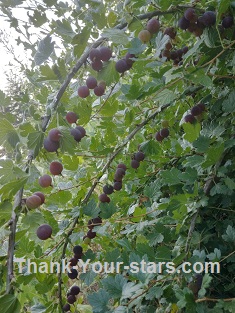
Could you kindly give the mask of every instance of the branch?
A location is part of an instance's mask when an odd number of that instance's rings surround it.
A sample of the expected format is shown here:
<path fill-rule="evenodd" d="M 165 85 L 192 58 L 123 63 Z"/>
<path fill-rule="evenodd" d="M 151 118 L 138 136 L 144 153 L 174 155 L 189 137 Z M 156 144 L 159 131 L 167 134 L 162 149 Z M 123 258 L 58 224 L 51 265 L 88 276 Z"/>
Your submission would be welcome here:
<path fill-rule="evenodd" d="M 13 273 L 14 265 L 14 254 L 15 242 L 16 228 L 18 217 L 16 213 L 15 212 L 16 209 L 21 207 L 21 202 L 23 194 L 23 188 L 21 188 L 18 192 L 15 198 L 15 201 L 13 207 L 11 219 L 9 224 L 11 233 L 10 232 L 9 238 L 8 251 L 7 270 L 6 289 L 6 293 L 8 294 L 12 292 L 11 281 L 14 275 Z"/>
<path fill-rule="evenodd" d="M 205 302 L 205 301 L 216 302 L 221 301 L 228 302 L 235 301 L 235 298 L 227 298 L 223 299 L 211 298 L 206 297 L 199 299 L 195 300 L 196 303 Z"/>

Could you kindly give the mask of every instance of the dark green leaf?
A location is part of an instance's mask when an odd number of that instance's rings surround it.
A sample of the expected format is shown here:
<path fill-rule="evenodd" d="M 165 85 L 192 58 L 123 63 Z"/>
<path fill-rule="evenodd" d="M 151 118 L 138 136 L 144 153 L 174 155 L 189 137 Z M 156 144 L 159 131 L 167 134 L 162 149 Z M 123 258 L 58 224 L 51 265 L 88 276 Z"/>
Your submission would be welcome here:
<path fill-rule="evenodd" d="M 97 217 L 99 215 L 100 209 L 98 205 L 95 201 L 94 199 L 93 199 L 89 201 L 87 205 L 85 205 L 82 209 L 84 214 L 90 217 Z"/>
<path fill-rule="evenodd" d="M 21 307 L 19 300 L 13 295 L 9 295 L 11 294 L 7 295 L 4 295 L 0 297 L 0 301 L 1 313 L 8 313 L 12 312 L 16 313 L 20 313 Z"/>
<path fill-rule="evenodd" d="M 107 293 L 104 289 L 100 289 L 98 292 L 88 295 L 88 301 L 91 305 L 93 308 L 93 312 L 96 313 L 100 312 L 104 313 L 109 310 L 108 309 L 109 299 L 110 301 L 111 297 L 108 292 Z"/>

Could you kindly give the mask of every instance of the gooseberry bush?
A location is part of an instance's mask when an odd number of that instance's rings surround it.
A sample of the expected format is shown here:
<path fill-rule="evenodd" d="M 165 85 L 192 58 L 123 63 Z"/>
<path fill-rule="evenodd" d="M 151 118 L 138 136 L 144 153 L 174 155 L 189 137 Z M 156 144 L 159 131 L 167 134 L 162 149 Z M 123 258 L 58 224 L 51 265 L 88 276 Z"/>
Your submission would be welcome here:
<path fill-rule="evenodd" d="M 234 2 L 226 0 L 210 1 L 102 1 L 12 1 L 4 0 L 0 2 L 1 14 L 17 34 L 17 44 L 23 46 L 29 57 L 27 64 L 15 68 L 23 77 L 17 87 L 1 91 L 0 134 L 1 151 L 0 168 L 0 221 L 1 225 L 0 306 L 2 313 L 38 312 L 126 313 L 201 312 L 235 312 L 235 169 L 234 165 L 235 139 L 235 49 Z M 121 262 L 117 271 L 104 271 L 104 263 Z M 17 10 L 27 11 L 27 21 L 15 18 Z M 65 272 L 59 271 L 55 262 L 69 264 Z M 129 267 L 132 262 L 139 265 L 140 271 L 134 271 Z M 183 271 L 184 262 L 196 266 Z M 170 271 L 167 262 L 173 262 L 175 270 Z M 90 261 L 84 272 L 80 264 Z M 217 262 L 218 272 L 213 272 L 213 262 Z M 27 261 L 34 262 L 32 268 Z M 207 270 L 205 265 L 212 262 Z"/>

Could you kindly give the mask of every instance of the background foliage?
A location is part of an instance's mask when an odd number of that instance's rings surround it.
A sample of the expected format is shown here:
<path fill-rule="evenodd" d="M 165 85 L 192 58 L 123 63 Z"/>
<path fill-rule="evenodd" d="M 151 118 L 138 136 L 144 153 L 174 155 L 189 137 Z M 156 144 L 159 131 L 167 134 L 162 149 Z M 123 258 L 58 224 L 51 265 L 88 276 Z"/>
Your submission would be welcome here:
<path fill-rule="evenodd" d="M 113 312 L 117 313 L 136 312 L 235 312 L 235 275 L 235 214 L 234 145 L 235 105 L 234 80 L 235 76 L 234 27 L 221 30 L 221 20 L 225 15 L 234 15 L 235 2 L 226 0 L 210 1 L 96 1 L 44 1 L 1 0 L 1 13 L 18 34 L 17 44 L 22 45 L 31 56 L 26 64 L 21 64 L 18 70 L 22 77 L 20 81 L 11 83 L 5 92 L 0 91 L 0 141 L 1 149 L 0 170 L 0 215 L 1 263 L 0 270 L 1 312 L 62 312 L 68 289 L 76 282 L 82 291 L 70 312 Z M 124 263 L 145 261 L 149 262 L 172 261 L 179 266 L 184 261 L 192 262 L 219 261 L 221 268 L 220 274 L 203 274 L 202 286 L 195 293 L 193 289 L 194 273 L 161 274 L 134 274 L 123 268 L 119 274 L 96 274 L 91 271 L 80 275 L 78 281 L 70 280 L 67 275 L 19 273 L 17 264 L 12 258 L 28 258 L 39 263 L 72 258 L 73 245 L 82 245 L 84 252 L 83 260 L 106 262 L 119 261 Z M 178 21 L 187 7 L 193 7 L 200 13 L 209 10 L 216 12 L 216 24 L 204 30 L 200 38 L 178 28 Z M 124 163 L 128 166 L 121 190 L 112 194 L 110 203 L 101 204 L 98 198 L 104 185 L 113 181 L 117 163 Z M 168 27 L 175 27 L 178 36 L 171 42 L 175 50 L 187 45 L 189 49 L 180 64 L 176 65 L 160 56 L 169 38 L 163 32 Z M 84 85 L 86 77 L 91 74 L 107 83 L 106 92 L 101 98 L 92 94 L 84 100 L 77 95 L 78 86 Z M 105 45 L 112 48 L 113 56 L 99 73 L 92 70 L 88 56 L 91 48 Z M 74 111 L 79 115 L 78 123 L 86 129 L 87 136 L 78 144 L 71 137 L 65 116 L 68 111 Z M 49 172 L 49 163 L 55 160 L 60 161 L 64 166 L 63 175 L 53 177 L 53 187 L 41 188 L 37 178 Z M 59 127 L 63 135 L 58 153 L 49 153 L 43 147 L 43 141 L 51 128 Z M 152 16 L 158 16 L 161 26 L 160 30 L 144 45 L 137 36 Z M 88 220 L 99 214 L 104 222 L 95 228 L 97 235 L 88 246 L 83 242 Z M 122 75 L 115 70 L 115 62 L 128 52 L 136 55 L 134 66 Z M 27 210 L 24 199 L 40 190 L 46 195 L 46 202 L 39 209 Z M 184 117 L 198 102 L 206 105 L 206 111 L 194 124 L 184 123 Z M 53 238 L 42 242 L 36 237 L 36 229 L 45 222 L 53 227 Z M 162 122 L 168 120 L 170 135 L 161 142 L 156 141 L 154 134 L 162 129 Z M 139 149 L 145 153 L 145 159 L 136 170 L 130 167 L 131 158 Z M 16 9 L 27 11 L 28 21 L 15 18 Z"/>

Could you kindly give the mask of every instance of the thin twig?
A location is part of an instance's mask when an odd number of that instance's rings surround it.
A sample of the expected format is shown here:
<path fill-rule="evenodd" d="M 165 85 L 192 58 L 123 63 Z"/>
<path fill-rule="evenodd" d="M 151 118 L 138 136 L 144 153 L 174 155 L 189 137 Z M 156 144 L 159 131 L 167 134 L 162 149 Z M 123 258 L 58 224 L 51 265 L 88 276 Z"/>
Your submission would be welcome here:
<path fill-rule="evenodd" d="M 200 299 L 195 300 L 196 303 L 205 302 L 207 301 L 214 302 L 222 301 L 227 302 L 235 301 L 235 298 L 224 298 L 226 299 L 212 298 L 205 297 Z"/>

